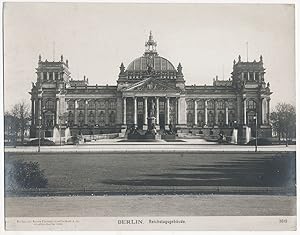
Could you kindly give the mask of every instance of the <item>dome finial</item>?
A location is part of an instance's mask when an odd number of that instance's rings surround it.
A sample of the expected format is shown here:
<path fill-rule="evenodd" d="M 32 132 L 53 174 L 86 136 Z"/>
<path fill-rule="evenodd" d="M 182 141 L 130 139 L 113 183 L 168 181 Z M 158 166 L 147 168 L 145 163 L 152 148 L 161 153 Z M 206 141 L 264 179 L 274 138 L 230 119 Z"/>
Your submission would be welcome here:
<path fill-rule="evenodd" d="M 145 44 L 146 49 L 146 53 L 148 53 L 152 54 L 156 53 L 156 48 L 157 44 L 153 39 L 152 31 L 150 29 L 150 32 L 148 40 Z"/>

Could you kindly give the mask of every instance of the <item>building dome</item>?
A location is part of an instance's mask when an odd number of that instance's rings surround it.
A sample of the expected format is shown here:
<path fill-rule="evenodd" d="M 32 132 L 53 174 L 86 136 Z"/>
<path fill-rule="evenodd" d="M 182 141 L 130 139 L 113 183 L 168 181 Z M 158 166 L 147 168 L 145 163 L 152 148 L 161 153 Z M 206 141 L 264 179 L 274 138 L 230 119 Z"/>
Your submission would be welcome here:
<path fill-rule="evenodd" d="M 148 70 L 148 67 L 151 66 L 154 71 L 172 71 L 176 72 L 176 70 L 175 68 L 170 61 L 160 56 L 156 55 L 150 56 L 152 55 L 146 54 L 145 55 L 138 58 L 134 60 L 128 65 L 127 70 L 128 71 L 144 71 Z"/>

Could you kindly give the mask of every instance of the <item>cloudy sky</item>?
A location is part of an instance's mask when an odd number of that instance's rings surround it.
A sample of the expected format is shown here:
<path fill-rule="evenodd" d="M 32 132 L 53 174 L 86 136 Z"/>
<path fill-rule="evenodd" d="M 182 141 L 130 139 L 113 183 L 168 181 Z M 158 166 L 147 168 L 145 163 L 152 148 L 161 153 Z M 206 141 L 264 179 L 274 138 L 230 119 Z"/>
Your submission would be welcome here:
<path fill-rule="evenodd" d="M 187 84 L 211 84 L 214 77 L 218 75 L 220 79 L 228 79 L 232 70 L 233 59 L 237 59 L 239 53 L 246 61 L 246 42 L 248 42 L 248 53 L 249 61 L 258 60 L 260 55 L 263 55 L 266 72 L 266 80 L 270 82 L 273 93 L 271 103 L 273 108 L 278 102 L 286 102 L 295 104 L 295 86 L 294 9 L 293 5 L 269 5 L 256 4 L 252 5 L 208 4 L 111 4 L 91 3 L 87 4 L 75 3 L 9 3 L 4 6 L 4 96 L 5 110 L 10 109 L 13 105 L 22 99 L 29 103 L 31 83 L 36 81 L 35 69 L 38 61 L 38 55 L 41 54 L 43 60 L 59 60 L 61 54 L 68 59 L 73 79 L 79 79 L 86 75 L 89 79 L 90 84 L 116 84 L 121 61 L 126 66 L 134 59 L 142 55 L 144 51 L 144 44 L 151 29 L 158 44 L 157 50 L 160 55 L 170 60 L 176 66 L 181 62 Z"/>

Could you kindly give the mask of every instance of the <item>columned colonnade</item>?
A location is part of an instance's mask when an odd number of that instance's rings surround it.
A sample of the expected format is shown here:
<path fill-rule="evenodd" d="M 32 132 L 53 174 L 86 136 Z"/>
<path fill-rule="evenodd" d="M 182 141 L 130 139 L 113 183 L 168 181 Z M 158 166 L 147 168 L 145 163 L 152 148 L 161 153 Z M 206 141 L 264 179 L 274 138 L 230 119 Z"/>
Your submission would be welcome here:
<path fill-rule="evenodd" d="M 133 115 L 134 119 L 133 124 L 136 125 L 138 124 L 137 115 L 138 115 L 137 102 L 137 98 L 142 98 L 143 100 L 144 105 L 143 109 L 144 121 L 144 125 L 147 125 L 148 121 L 148 99 L 150 98 L 154 98 L 155 100 L 155 110 L 151 110 L 156 114 L 154 114 L 155 120 L 155 124 L 157 125 L 161 124 L 159 122 L 160 107 L 159 106 L 160 97 L 165 99 L 165 125 L 169 125 L 170 123 L 170 99 L 172 98 L 176 99 L 176 106 L 179 105 L 177 101 L 178 97 L 165 97 L 162 96 L 150 97 L 134 96 L 132 97 L 123 97 L 123 125 L 127 125 L 127 107 L 126 109 L 127 103 L 127 98 L 132 98 L 133 100 L 134 111 Z M 177 116 L 175 120 L 178 120 Z"/>

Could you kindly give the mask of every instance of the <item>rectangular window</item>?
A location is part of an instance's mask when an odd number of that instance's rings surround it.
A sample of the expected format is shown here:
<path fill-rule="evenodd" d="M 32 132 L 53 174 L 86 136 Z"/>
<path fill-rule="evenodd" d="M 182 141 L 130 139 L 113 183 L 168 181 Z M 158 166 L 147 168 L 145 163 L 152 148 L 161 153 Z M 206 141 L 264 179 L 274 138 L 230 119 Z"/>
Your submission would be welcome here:
<path fill-rule="evenodd" d="M 243 75 L 244 80 L 248 80 L 248 72 L 244 72 Z"/>
<path fill-rule="evenodd" d="M 47 72 L 43 72 L 43 80 L 47 80 Z"/>
<path fill-rule="evenodd" d="M 164 110 L 165 108 L 164 103 L 165 102 L 161 101 L 159 103 L 159 108 L 160 110 Z"/>
<path fill-rule="evenodd" d="M 59 78 L 59 73 L 57 71 L 55 74 L 55 80 L 58 80 Z"/>
<path fill-rule="evenodd" d="M 259 72 L 255 72 L 255 80 L 258 81 L 259 79 Z"/>
<path fill-rule="evenodd" d="M 143 102 L 141 101 L 138 102 L 138 107 L 136 107 L 140 110 L 144 109 L 143 108 Z"/>

